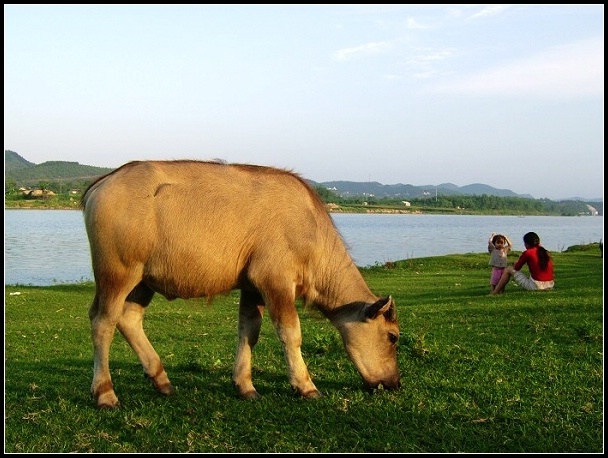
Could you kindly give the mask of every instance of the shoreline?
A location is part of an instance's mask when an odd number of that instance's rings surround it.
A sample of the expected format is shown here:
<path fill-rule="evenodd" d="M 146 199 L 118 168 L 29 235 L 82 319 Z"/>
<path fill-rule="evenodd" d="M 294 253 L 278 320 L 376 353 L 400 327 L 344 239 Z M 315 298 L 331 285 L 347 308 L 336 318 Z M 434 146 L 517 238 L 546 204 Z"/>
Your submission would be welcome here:
<path fill-rule="evenodd" d="M 537 213 L 499 212 L 498 213 L 469 211 L 462 209 L 458 209 L 454 211 L 447 211 L 444 209 L 435 211 L 423 210 L 415 208 L 371 207 L 344 207 L 333 203 L 329 203 L 324 205 L 329 214 L 400 214 L 421 215 L 425 214 L 430 215 L 463 216 L 516 216 L 520 217 L 531 216 L 562 216 L 566 217 L 583 216 L 598 216 L 603 217 L 603 214 L 596 214 L 560 215 L 548 213 Z M 11 205 L 7 206 L 5 201 L 5 210 L 67 210 L 82 211 L 79 201 L 71 201 L 72 205 L 48 205 L 40 201 L 32 200 L 24 201 L 13 201 L 16 205 Z"/>
<path fill-rule="evenodd" d="M 532 213 L 494 213 L 472 212 L 443 212 L 441 211 L 433 212 L 418 210 L 406 210 L 386 208 L 355 210 L 340 208 L 327 208 L 328 214 L 397 214 L 420 215 L 433 215 L 456 216 L 515 216 L 519 217 L 534 216 L 546 216 L 551 217 L 555 216 L 566 217 L 603 217 L 603 215 L 560 215 Z M 4 206 L 5 211 L 10 210 L 59 210 L 82 211 L 82 207 L 78 206 Z"/>

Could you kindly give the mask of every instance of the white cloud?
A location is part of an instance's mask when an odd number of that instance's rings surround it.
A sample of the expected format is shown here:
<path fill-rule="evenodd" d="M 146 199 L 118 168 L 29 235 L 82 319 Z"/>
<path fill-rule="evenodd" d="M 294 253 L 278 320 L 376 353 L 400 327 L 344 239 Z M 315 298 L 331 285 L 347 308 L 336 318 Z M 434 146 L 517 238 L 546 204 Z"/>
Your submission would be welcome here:
<path fill-rule="evenodd" d="M 433 64 L 452 58 L 454 55 L 454 51 L 450 49 L 445 49 L 441 50 L 423 50 L 419 51 L 414 55 L 408 58 L 405 62 L 405 66 L 409 76 L 418 79 L 427 79 L 437 75 L 437 70 L 435 69 Z"/>
<path fill-rule="evenodd" d="M 603 37 L 593 39 L 574 43 L 549 49 L 545 53 L 484 71 L 473 75 L 465 76 L 457 80 L 435 86 L 434 91 L 448 93 L 463 93 L 471 95 L 483 95 L 494 94 L 510 95 L 514 94 L 559 97 L 594 95 L 604 95 L 604 64 Z"/>
<path fill-rule="evenodd" d="M 475 19 L 490 16 L 494 16 L 500 14 L 506 10 L 511 7 L 508 5 L 487 5 L 480 11 L 470 16 L 470 19 Z"/>
<path fill-rule="evenodd" d="M 426 62 L 439 61 L 447 59 L 453 57 L 454 51 L 450 49 L 443 50 L 435 50 L 431 51 L 427 54 L 419 56 L 416 60 Z"/>
<path fill-rule="evenodd" d="M 422 30 L 430 28 L 421 24 L 413 18 L 408 18 L 406 21 L 406 27 L 407 29 L 416 30 Z"/>
<path fill-rule="evenodd" d="M 343 61 L 359 55 L 370 55 L 379 54 L 384 52 L 391 48 L 391 44 L 387 42 L 373 42 L 351 48 L 346 48 L 336 51 L 333 55 L 336 60 Z"/>

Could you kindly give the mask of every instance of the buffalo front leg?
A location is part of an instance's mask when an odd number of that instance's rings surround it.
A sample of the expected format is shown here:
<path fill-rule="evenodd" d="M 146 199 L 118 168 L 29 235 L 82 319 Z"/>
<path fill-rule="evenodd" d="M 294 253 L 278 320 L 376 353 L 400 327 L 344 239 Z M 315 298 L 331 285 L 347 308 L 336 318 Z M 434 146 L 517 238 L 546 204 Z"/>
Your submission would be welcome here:
<path fill-rule="evenodd" d="M 262 322 L 264 307 L 264 303 L 261 296 L 258 293 L 249 291 L 241 291 L 239 308 L 238 329 L 238 343 L 232 378 L 234 384 L 238 391 L 239 396 L 244 399 L 255 399 L 260 397 L 252 382 L 252 351 L 258 340 Z"/>
<path fill-rule="evenodd" d="M 302 340 L 300 322 L 295 305 L 295 300 L 269 300 L 269 313 L 277 335 L 283 347 L 285 357 L 288 368 L 290 384 L 302 397 L 309 398 L 320 398 L 321 394 L 313 383 L 301 353 Z"/>

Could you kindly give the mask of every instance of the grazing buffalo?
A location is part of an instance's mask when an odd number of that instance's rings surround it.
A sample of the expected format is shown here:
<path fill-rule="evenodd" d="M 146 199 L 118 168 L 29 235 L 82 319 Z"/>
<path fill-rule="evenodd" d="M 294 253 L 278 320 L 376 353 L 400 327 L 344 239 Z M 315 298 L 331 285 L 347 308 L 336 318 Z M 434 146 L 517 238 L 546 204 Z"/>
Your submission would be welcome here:
<path fill-rule="evenodd" d="M 288 171 L 256 165 L 180 160 L 176 161 L 137 161 L 128 163 L 93 182 L 84 194 L 81 201 L 91 252 L 96 291 L 89 310 L 94 354 L 94 371 L 91 390 L 98 407 L 117 407 L 119 402 L 113 388 L 109 367 L 109 352 L 115 329 L 119 330 L 138 356 L 145 373 L 159 392 L 167 395 L 175 392 L 161 361 L 143 329 L 144 312 L 156 291 L 169 299 L 210 297 L 236 289 L 240 290 L 237 348 L 232 378 L 240 397 L 250 399 L 260 397 L 252 382 L 252 351 L 259 337 L 264 308 L 268 309 L 276 333 L 283 347 L 291 386 L 304 398 L 319 398 L 320 393 L 312 381 L 301 353 L 301 330 L 295 302 L 298 298 L 321 311 L 340 332 L 346 351 L 369 390 L 380 386 L 395 390 L 400 384 L 396 350 L 399 333 L 395 305 L 391 297 L 379 298 L 370 291 L 318 195 L 297 175 Z"/>

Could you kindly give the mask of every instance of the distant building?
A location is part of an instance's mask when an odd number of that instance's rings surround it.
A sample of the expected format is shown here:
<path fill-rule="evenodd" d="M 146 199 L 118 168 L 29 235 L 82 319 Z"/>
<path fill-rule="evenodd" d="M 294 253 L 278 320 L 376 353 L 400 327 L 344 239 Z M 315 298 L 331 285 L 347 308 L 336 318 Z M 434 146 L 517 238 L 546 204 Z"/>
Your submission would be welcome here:
<path fill-rule="evenodd" d="M 591 215 L 594 216 L 598 216 L 599 212 L 598 211 L 595 207 L 592 206 L 587 204 L 587 208 L 589 209 Z"/>
<path fill-rule="evenodd" d="M 22 191 L 24 196 L 35 199 L 41 199 L 55 196 L 56 195 L 53 191 L 47 190 L 37 189 L 33 189 L 35 190 L 26 190 Z"/>

